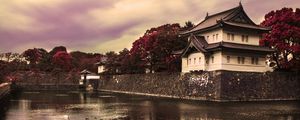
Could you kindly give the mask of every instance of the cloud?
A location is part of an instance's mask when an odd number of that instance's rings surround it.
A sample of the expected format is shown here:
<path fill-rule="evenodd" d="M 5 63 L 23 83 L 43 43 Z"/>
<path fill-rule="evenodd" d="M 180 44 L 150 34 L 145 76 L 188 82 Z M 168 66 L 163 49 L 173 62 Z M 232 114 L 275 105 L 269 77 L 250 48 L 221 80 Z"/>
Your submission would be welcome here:
<path fill-rule="evenodd" d="M 240 0 L 187 0 L 134 0 L 90 0 L 86 1 L 80 0 L 6 0 L 1 2 L 0 7 L 0 51 L 22 52 L 26 49 L 34 47 L 40 47 L 50 49 L 56 46 L 63 45 L 73 50 L 78 50 L 88 52 L 104 52 L 114 50 L 116 51 L 131 47 L 132 42 L 139 38 L 147 29 L 169 23 L 183 23 L 189 20 L 197 24 L 204 19 L 206 12 L 212 14 L 237 6 Z M 296 7 L 300 2 L 289 0 L 269 0 L 261 1 L 251 0 L 244 0 L 243 3 L 245 9 L 248 14 L 256 23 L 260 23 L 263 17 L 267 12 L 284 7 Z"/>
<path fill-rule="evenodd" d="M 120 51 L 125 48 L 130 49 L 132 45 L 132 43 L 145 33 L 146 30 L 149 29 L 149 28 L 141 24 L 141 25 L 135 27 L 127 31 L 121 36 L 113 40 L 108 41 L 101 43 L 95 43 L 95 45 L 92 49 L 100 51 L 103 53 L 109 51 Z"/>
<path fill-rule="evenodd" d="M 25 0 L 27 1 L 21 0 L 9 0 L 5 1 L 1 1 L 0 8 L 1 13 L 0 16 L 0 26 L 1 30 L 14 31 L 14 30 L 28 32 L 35 32 L 43 30 L 41 28 L 47 26 L 44 26 L 34 19 L 24 13 L 24 11 L 28 11 L 38 7 L 43 8 L 53 8 L 59 4 L 64 2 L 61 0 Z M 38 27 L 32 27 L 34 26 L 40 26 Z"/>

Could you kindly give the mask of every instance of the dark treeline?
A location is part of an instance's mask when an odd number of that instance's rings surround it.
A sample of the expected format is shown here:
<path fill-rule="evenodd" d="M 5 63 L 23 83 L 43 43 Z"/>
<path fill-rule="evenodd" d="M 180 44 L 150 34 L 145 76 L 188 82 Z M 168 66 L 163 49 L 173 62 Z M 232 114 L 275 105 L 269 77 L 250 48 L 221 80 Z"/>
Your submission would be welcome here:
<path fill-rule="evenodd" d="M 14 72 L 21 71 L 31 71 L 37 73 L 40 71 L 43 72 L 48 72 L 52 73 L 59 72 L 70 73 L 70 72 L 79 74 L 81 70 L 85 69 L 89 69 L 90 71 L 97 72 L 97 66 L 94 64 L 99 61 L 103 55 L 102 54 L 94 53 L 88 53 L 77 51 L 72 52 L 68 53 L 66 47 L 62 46 L 58 46 L 49 51 L 49 52 L 42 48 L 38 48 L 28 49 L 22 53 L 21 54 L 17 53 L 1 53 L 0 56 L 0 80 L 2 81 L 14 79 L 14 76 L 13 76 L 9 74 Z"/>

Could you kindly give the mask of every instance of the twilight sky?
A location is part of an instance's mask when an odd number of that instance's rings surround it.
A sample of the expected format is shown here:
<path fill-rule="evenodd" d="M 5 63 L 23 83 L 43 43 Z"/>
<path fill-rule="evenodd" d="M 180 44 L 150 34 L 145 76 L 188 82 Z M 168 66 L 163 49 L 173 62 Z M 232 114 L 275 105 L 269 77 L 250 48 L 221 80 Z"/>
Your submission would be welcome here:
<path fill-rule="evenodd" d="M 0 52 L 22 52 L 29 48 L 44 48 L 50 50 L 56 46 L 62 45 L 67 47 L 69 51 L 79 50 L 86 52 L 98 52 L 102 53 L 113 50 L 118 51 L 124 48 L 130 48 L 133 41 L 139 38 L 149 28 L 168 23 L 179 23 L 183 25 L 184 22 L 189 20 L 197 24 L 203 19 L 208 11 L 211 14 L 238 6 L 239 0 L 0 0 Z M 248 14 L 257 24 L 261 22 L 265 14 L 272 10 L 276 10 L 285 7 L 290 7 L 295 8 L 300 6 L 300 0 L 241 0 L 245 10 Z"/>

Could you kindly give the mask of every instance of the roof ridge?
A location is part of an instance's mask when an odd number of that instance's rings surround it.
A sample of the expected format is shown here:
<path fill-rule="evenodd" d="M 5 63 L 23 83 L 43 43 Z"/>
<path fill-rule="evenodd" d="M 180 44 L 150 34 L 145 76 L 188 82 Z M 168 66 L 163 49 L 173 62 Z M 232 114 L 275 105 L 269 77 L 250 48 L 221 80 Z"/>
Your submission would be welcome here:
<path fill-rule="evenodd" d="M 229 42 L 223 41 L 223 44 L 222 45 L 228 44 L 241 45 L 247 46 L 260 47 L 265 47 L 263 46 L 250 44 L 245 44 L 239 43 Z"/>
<path fill-rule="evenodd" d="M 243 6 L 240 5 L 239 6 L 226 10 L 210 15 L 207 15 L 207 17 L 205 17 L 205 20 L 211 17 L 213 17 L 227 12 L 232 11 L 232 12 L 237 9 Z M 227 16 L 226 15 L 226 17 L 227 17 Z"/>
<path fill-rule="evenodd" d="M 188 30 L 186 31 L 189 31 L 195 28 L 204 22 L 208 19 L 212 17 L 226 12 L 237 9 L 240 7 L 242 7 L 242 5 L 240 5 L 238 6 L 227 10 L 217 13 L 216 13 L 212 15 L 208 15 L 208 12 L 205 18 L 203 19 L 205 20 L 203 20 L 199 23 Z M 226 15 L 226 17 L 227 17 L 227 16 Z"/>
<path fill-rule="evenodd" d="M 209 51 L 209 49 L 214 49 L 220 47 L 230 48 L 237 49 L 251 50 L 255 50 L 269 52 L 274 51 L 273 49 L 266 47 L 258 45 L 241 44 L 239 43 L 225 42 L 226 41 L 222 42 L 221 44 L 221 42 L 209 44 L 209 46 L 205 49 Z"/>
<path fill-rule="evenodd" d="M 230 25 L 234 25 L 232 26 L 237 25 L 245 25 L 243 26 L 251 29 L 257 29 L 266 30 L 270 30 L 270 28 L 269 27 L 265 27 L 255 24 L 251 24 L 251 25 L 243 23 L 239 23 L 227 21 L 221 21 L 224 23 Z"/>

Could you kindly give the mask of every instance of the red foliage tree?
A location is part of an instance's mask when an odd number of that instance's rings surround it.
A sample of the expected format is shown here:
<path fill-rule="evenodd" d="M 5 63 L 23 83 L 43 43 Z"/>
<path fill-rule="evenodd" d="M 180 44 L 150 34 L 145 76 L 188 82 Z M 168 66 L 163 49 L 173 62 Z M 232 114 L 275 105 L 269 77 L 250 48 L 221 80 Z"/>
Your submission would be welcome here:
<path fill-rule="evenodd" d="M 277 66 L 278 69 L 285 70 L 289 70 L 294 69 L 299 70 L 300 66 L 299 67 L 300 55 L 300 10 L 298 7 L 294 12 L 292 8 L 282 8 L 281 10 L 273 11 L 272 11 L 265 15 L 265 20 L 260 24 L 263 26 L 272 28 L 270 32 L 266 34 L 264 34 L 262 39 L 260 42 L 261 45 L 268 46 L 275 49 L 277 51 L 273 53 L 271 58 L 276 62 Z"/>
<path fill-rule="evenodd" d="M 71 63 L 72 59 L 71 55 L 64 51 L 57 51 L 59 52 L 55 52 L 57 53 L 53 56 L 52 63 L 59 68 L 63 69 L 64 70 L 71 70 L 72 66 Z"/>
<path fill-rule="evenodd" d="M 163 25 L 156 28 L 150 28 L 152 29 L 146 31 L 144 35 L 134 42 L 130 52 L 131 59 L 140 59 L 140 61 L 136 61 L 136 66 L 147 68 L 151 71 L 150 72 L 154 71 L 158 72 L 165 71 L 173 71 L 175 70 L 173 69 L 169 69 L 170 64 L 175 62 L 170 62 L 170 57 L 173 57 L 171 52 L 178 50 L 183 49 L 186 44 L 186 40 L 179 39 L 178 34 L 180 29 L 181 29 L 179 24 L 165 24 L 167 25 Z M 176 70 L 174 71 L 179 71 L 180 70 Z"/>

